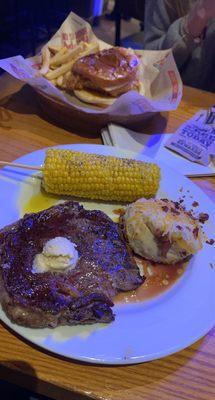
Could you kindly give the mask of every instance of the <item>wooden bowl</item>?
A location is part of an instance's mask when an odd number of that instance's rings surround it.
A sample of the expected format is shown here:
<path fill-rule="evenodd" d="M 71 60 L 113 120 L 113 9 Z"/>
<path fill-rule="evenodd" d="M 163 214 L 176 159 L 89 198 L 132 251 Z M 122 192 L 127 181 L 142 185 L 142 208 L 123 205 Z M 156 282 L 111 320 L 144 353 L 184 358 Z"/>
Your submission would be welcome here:
<path fill-rule="evenodd" d="M 89 134 L 92 133 L 100 133 L 101 129 L 108 125 L 106 124 L 113 123 L 118 124 L 134 130 L 141 131 L 146 120 L 148 120 L 158 113 L 149 112 L 142 114 L 134 116 L 110 115 L 104 112 L 94 113 L 91 114 L 77 108 L 71 104 L 67 104 L 62 102 L 58 99 L 53 98 L 42 92 L 37 90 L 37 94 L 40 106 L 45 114 L 46 114 L 54 121 L 58 124 L 65 126 L 72 130 L 73 132 L 82 133 L 84 132 Z M 86 107 L 85 103 L 77 102 L 76 104 Z M 94 108 L 100 110 L 102 109 Z"/>

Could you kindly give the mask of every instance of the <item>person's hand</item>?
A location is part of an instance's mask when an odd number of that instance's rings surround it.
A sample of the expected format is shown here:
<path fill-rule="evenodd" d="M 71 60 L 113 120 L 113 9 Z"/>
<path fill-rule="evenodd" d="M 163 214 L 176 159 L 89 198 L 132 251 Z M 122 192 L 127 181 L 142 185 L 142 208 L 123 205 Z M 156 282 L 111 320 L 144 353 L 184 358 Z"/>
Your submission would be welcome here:
<path fill-rule="evenodd" d="M 186 28 L 188 32 L 194 38 L 199 37 L 203 32 L 208 23 L 211 19 L 215 18 L 215 0 L 198 0 L 190 11 L 187 17 L 187 24 Z"/>

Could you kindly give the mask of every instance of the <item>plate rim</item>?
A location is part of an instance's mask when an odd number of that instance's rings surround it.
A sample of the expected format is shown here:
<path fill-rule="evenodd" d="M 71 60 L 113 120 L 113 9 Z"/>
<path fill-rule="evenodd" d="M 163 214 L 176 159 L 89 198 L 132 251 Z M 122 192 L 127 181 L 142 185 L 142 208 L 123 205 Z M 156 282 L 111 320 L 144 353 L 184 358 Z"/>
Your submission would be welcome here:
<path fill-rule="evenodd" d="M 137 356 L 139 357 L 134 356 L 124 359 L 116 357 L 115 360 L 99 359 L 95 359 L 88 356 L 87 357 L 83 356 L 78 357 L 69 355 L 63 352 L 56 351 L 48 347 L 29 338 L 27 335 L 21 334 L 13 328 L 13 325 L 16 327 L 20 325 L 13 324 L 9 319 L 9 324 L 3 319 L 4 324 L 14 331 L 19 336 L 32 343 L 38 347 L 38 349 L 42 348 L 43 349 L 59 356 L 64 357 L 70 360 L 76 360 L 84 362 L 97 364 L 108 365 L 122 365 L 135 364 L 158 359 L 168 356 L 182 350 L 187 347 L 194 343 L 206 334 L 210 330 L 214 327 L 214 323 L 209 327 L 205 328 L 205 331 L 199 335 L 187 341 L 187 343 L 181 347 L 180 345 L 172 348 L 168 349 L 168 351 L 164 350 L 157 353 L 153 353 L 151 357 Z M 93 148 L 97 147 L 110 149 L 111 148 L 117 151 L 124 153 L 131 153 L 133 158 L 139 154 L 132 151 L 127 151 L 114 146 L 105 146 L 98 144 L 77 143 L 73 144 L 71 143 L 69 144 L 57 145 L 39 149 L 29 153 L 27 153 L 20 157 L 13 161 L 17 162 L 21 160 L 26 157 L 30 157 L 37 152 L 45 152 L 49 148 L 62 148 L 89 147 Z M 177 171 L 173 170 L 173 172 L 183 177 L 187 181 L 193 185 L 195 184 L 188 178 L 182 175 Z M 197 190 L 203 193 L 203 195 L 207 197 L 213 207 L 213 202 L 206 193 L 205 193 L 198 187 L 196 187 Z M 156 160 L 150 158 L 144 155 L 141 155 L 141 158 L 151 161 L 156 163 Z M 162 162 L 157 162 L 162 167 L 163 166 L 168 169 L 171 167 Z"/>

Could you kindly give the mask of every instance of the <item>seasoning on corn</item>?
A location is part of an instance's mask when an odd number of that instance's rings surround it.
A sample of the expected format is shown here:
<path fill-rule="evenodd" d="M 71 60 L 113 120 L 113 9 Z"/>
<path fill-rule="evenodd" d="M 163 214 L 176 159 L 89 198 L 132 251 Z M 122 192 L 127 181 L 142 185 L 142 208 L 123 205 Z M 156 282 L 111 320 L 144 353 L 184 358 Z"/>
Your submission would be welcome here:
<path fill-rule="evenodd" d="M 47 150 L 43 170 L 43 180 L 42 185 L 46 192 L 57 194 L 68 195 L 93 199 L 114 201 L 130 202 L 134 201 L 142 197 L 149 198 L 153 197 L 158 190 L 160 178 L 160 169 L 156 164 L 143 162 L 129 159 L 98 155 L 68 150 L 51 149 Z"/>

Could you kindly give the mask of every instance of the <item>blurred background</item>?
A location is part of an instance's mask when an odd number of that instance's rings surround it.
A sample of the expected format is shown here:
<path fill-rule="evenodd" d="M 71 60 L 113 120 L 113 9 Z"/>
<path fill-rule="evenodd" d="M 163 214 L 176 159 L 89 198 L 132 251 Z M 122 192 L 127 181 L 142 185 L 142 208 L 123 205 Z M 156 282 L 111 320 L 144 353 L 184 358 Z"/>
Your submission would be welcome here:
<path fill-rule="evenodd" d="M 9 0 L 1 2 L 0 25 L 0 59 L 20 54 L 25 57 L 33 55 L 38 52 L 41 46 L 55 33 L 70 11 L 72 11 L 84 18 L 92 25 L 96 35 L 105 41 L 111 44 L 121 44 L 126 47 L 142 48 L 142 36 L 144 12 L 144 1 L 138 0 L 63 0 L 42 0 Z"/>

